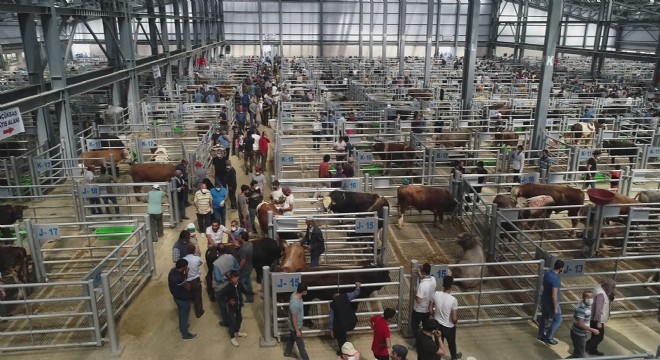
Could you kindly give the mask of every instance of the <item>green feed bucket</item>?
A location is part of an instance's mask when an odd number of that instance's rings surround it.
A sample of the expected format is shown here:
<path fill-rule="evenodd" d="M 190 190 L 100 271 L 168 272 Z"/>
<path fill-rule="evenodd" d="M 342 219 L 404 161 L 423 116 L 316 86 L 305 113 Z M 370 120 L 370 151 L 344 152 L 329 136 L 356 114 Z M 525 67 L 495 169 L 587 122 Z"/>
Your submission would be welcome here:
<path fill-rule="evenodd" d="M 363 172 L 370 175 L 382 175 L 383 173 L 383 166 L 381 165 L 367 165 L 363 167 Z"/>
<path fill-rule="evenodd" d="M 129 238 L 134 231 L 135 230 L 134 226 L 117 226 L 113 227 L 99 227 L 93 232 L 97 239 L 104 241 L 119 240 L 123 241 Z"/>
<path fill-rule="evenodd" d="M 609 180 L 604 174 L 598 173 L 595 175 L 595 179 L 596 183 L 604 183 L 608 181 Z"/>
<path fill-rule="evenodd" d="M 176 126 L 172 128 L 172 131 L 176 133 L 179 133 L 184 131 L 183 127 L 179 126 Z"/>
<path fill-rule="evenodd" d="M 496 166 L 496 160 L 483 160 L 484 166 Z"/>

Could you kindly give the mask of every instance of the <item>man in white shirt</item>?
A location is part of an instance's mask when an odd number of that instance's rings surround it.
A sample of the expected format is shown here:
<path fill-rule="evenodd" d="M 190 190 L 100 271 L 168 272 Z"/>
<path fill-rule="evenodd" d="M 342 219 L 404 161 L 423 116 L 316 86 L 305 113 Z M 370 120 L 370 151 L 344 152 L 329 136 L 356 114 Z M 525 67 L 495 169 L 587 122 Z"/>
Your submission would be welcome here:
<path fill-rule="evenodd" d="M 336 142 L 334 144 L 333 149 L 337 152 L 336 159 L 337 162 L 343 162 L 346 156 L 346 144 L 343 137 L 341 135 Z"/>
<path fill-rule="evenodd" d="M 274 180 L 271 185 L 272 189 L 270 196 L 271 201 L 279 208 L 283 202 L 285 197 L 283 191 L 280 187 L 280 183 L 278 180 Z"/>
<path fill-rule="evenodd" d="M 429 304 L 436 288 L 436 279 L 430 275 L 431 267 L 429 263 L 424 263 L 419 272 L 420 281 L 415 291 L 415 296 L 412 314 L 410 324 L 412 332 L 416 334 L 422 322 L 428 320 L 430 316 L 429 311 Z"/>
<path fill-rule="evenodd" d="M 284 203 L 282 206 L 281 210 L 283 213 L 283 215 L 293 215 L 294 206 L 294 202 L 295 200 L 290 189 L 291 188 L 285 187 L 282 190 L 283 194 L 285 197 Z"/>
<path fill-rule="evenodd" d="M 225 244 L 234 242 L 234 238 L 230 230 L 223 225 L 221 225 L 219 220 L 214 219 L 211 225 L 206 230 L 206 235 L 209 248 L 210 246 L 216 246 L 221 243 Z M 223 236 L 226 234 L 228 236 Z"/>
<path fill-rule="evenodd" d="M 518 174 L 522 174 L 523 169 L 524 165 L 525 156 L 523 152 L 523 146 L 519 145 L 516 151 L 512 153 L 511 157 L 512 163 L 512 172 Z M 514 175 L 513 182 L 520 183 L 520 175 Z"/>
<path fill-rule="evenodd" d="M 203 263 L 200 257 L 195 255 L 196 248 L 194 244 L 189 243 L 186 249 L 188 254 L 184 257 L 188 262 L 188 272 L 186 280 L 191 286 L 191 293 L 196 317 L 199 318 L 204 314 L 202 299 L 202 289 L 200 275 L 201 277 L 201 267 Z"/>
<path fill-rule="evenodd" d="M 443 340 L 447 340 L 452 360 L 461 359 L 462 353 L 456 351 L 456 324 L 458 320 L 458 312 L 457 314 L 458 304 L 457 299 L 451 294 L 451 290 L 454 280 L 452 276 L 445 276 L 443 279 L 443 291 L 437 291 L 435 292 L 429 305 L 430 316 L 436 319 L 440 325 L 441 336 Z"/>

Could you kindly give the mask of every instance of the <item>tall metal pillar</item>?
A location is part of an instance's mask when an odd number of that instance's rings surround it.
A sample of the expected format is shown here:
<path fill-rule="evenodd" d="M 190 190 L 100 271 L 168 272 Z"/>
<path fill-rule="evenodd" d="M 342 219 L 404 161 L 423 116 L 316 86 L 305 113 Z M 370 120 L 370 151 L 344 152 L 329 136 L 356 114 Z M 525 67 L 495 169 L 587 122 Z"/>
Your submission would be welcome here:
<path fill-rule="evenodd" d="M 617 51 L 617 52 L 621 50 L 621 43 L 623 40 L 623 36 L 624 26 L 621 24 L 617 24 L 616 30 L 615 45 L 615 51 Z"/>
<path fill-rule="evenodd" d="M 139 108 L 139 91 L 137 75 L 135 70 L 136 64 L 135 50 L 132 35 L 132 25 L 130 15 L 132 10 L 128 1 L 121 1 L 123 17 L 118 18 L 118 22 L 120 34 L 120 47 L 124 57 L 124 64 L 126 69 L 129 69 L 129 78 L 127 82 L 128 93 L 126 102 L 129 110 L 129 114 L 132 116 L 131 123 L 143 123 L 146 119 L 141 118 Z"/>
<path fill-rule="evenodd" d="M 163 53 L 166 57 L 170 57 L 169 41 L 168 20 L 164 15 L 160 19 L 160 32 L 159 34 L 162 47 Z M 172 64 L 168 61 L 165 67 L 165 84 L 170 91 L 175 90 L 172 85 Z M 166 14 L 167 10 L 164 2 L 159 0 L 158 4 L 159 14 Z"/>
<path fill-rule="evenodd" d="M 324 24 L 323 20 L 324 16 L 323 6 L 324 6 L 323 0 L 319 0 L 319 56 L 323 57 L 324 55 Z"/>
<path fill-rule="evenodd" d="M 363 18 L 364 14 L 363 7 L 363 0 L 359 0 L 359 26 L 358 53 L 359 58 L 361 59 L 363 55 Z"/>
<path fill-rule="evenodd" d="M 258 14 L 258 18 L 259 44 L 259 48 L 260 58 L 263 58 L 264 54 L 263 43 L 263 30 L 262 9 L 262 2 L 261 0 L 257 0 Z"/>
<path fill-rule="evenodd" d="M 436 28 L 435 43 L 435 47 L 434 56 L 437 57 L 440 55 L 440 44 L 441 32 L 440 28 L 441 20 L 441 6 L 442 4 L 441 0 L 437 0 L 437 10 L 434 10 L 436 15 Z"/>
<path fill-rule="evenodd" d="M 159 51 L 158 50 L 158 29 L 156 25 L 155 10 L 154 4 L 154 0 L 146 0 L 146 5 L 147 13 L 149 16 L 147 20 L 149 28 L 149 34 L 148 39 L 151 51 L 151 55 L 158 55 Z"/>
<path fill-rule="evenodd" d="M 527 21 L 528 17 L 529 3 L 528 1 L 522 1 L 519 10 L 519 21 L 518 25 L 520 29 L 516 44 L 518 44 L 517 53 L 514 53 L 514 59 L 520 63 L 524 57 L 524 46 L 521 44 L 525 44 L 526 40 L 526 34 L 527 28 L 526 23 L 523 23 L 523 21 Z"/>
<path fill-rule="evenodd" d="M 593 50 L 590 73 L 594 79 L 598 76 L 597 68 L 598 66 L 598 52 L 600 49 L 600 45 L 602 37 L 603 29 L 603 23 L 607 15 L 607 10 L 608 8 L 607 1 L 601 1 L 598 14 L 598 22 L 596 26 L 596 32 L 594 38 Z"/>
<path fill-rule="evenodd" d="M 201 46 L 207 45 L 208 31 L 208 26 L 207 28 L 208 20 L 208 15 L 207 10 L 208 0 L 199 0 L 198 6 L 199 14 L 202 18 L 199 28 L 200 32 Z M 204 53 L 207 50 L 203 50 Z"/>
<path fill-rule="evenodd" d="M 201 16 L 201 12 L 199 11 L 199 7 L 197 3 L 198 0 L 190 0 L 191 11 L 193 18 L 192 22 L 193 34 L 193 44 L 196 46 L 200 45 L 199 34 L 199 23 Z"/>
<path fill-rule="evenodd" d="M 183 12 L 183 39 L 186 51 L 191 51 L 192 47 L 190 22 L 191 14 L 188 5 L 188 1 L 184 0 L 181 0 L 181 5 Z M 181 59 L 182 65 L 185 61 L 184 68 L 185 66 L 187 76 L 193 78 L 194 62 L 194 58 L 195 57 L 191 56 L 187 59 Z M 194 16 L 194 13 L 191 15 Z"/>
<path fill-rule="evenodd" d="M 561 36 L 561 45 L 565 47 L 567 42 L 568 30 L 568 22 L 569 24 L 568 17 L 567 17 L 562 18 L 564 19 L 563 30 Z"/>
<path fill-rule="evenodd" d="M 284 38 L 283 29 L 282 0 L 279 0 L 278 5 L 278 9 L 279 13 L 278 18 L 279 24 L 279 43 L 280 51 L 279 55 L 284 58 L 283 39 Z"/>
<path fill-rule="evenodd" d="M 434 0 L 428 0 L 427 21 L 426 35 L 427 39 L 426 46 L 425 59 L 424 76 L 424 80 L 423 85 L 425 89 L 429 89 L 430 87 L 431 71 L 432 61 L 431 57 L 432 49 L 433 23 L 434 13 Z"/>
<path fill-rule="evenodd" d="M 399 66 L 399 76 L 403 76 L 404 72 L 405 59 L 405 48 L 406 26 L 407 0 L 399 0 L 399 9 L 398 44 Z M 429 26 L 433 25 L 432 20 Z M 430 38 L 427 39 L 430 41 Z"/>
<path fill-rule="evenodd" d="M 369 0 L 370 2 L 370 21 L 369 26 L 370 30 L 369 31 L 369 59 L 373 61 L 373 32 L 374 26 L 373 28 L 374 20 L 374 0 Z"/>
<path fill-rule="evenodd" d="M 30 84 L 34 85 L 38 85 L 43 88 L 43 72 L 44 66 L 38 46 L 33 45 L 38 44 L 38 40 L 36 26 L 36 15 L 27 13 L 19 13 L 18 18 L 27 70 Z M 48 149 L 56 144 L 56 136 L 51 122 L 48 115 L 48 107 L 43 107 L 34 111 L 33 115 L 36 120 L 37 128 L 37 135 L 39 146 L 46 144 Z M 20 1 L 19 4 L 24 5 L 30 5 L 30 1 Z"/>
<path fill-rule="evenodd" d="M 383 26 L 382 49 L 382 54 L 381 59 L 383 66 L 384 70 L 385 69 L 387 68 L 386 64 L 387 52 L 387 38 L 388 34 L 387 33 L 388 21 L 387 16 L 388 18 L 388 0 L 383 0 Z"/>
<path fill-rule="evenodd" d="M 659 57 L 656 61 L 654 73 L 654 78 L 653 83 L 656 88 L 660 87 L 660 59 Z M 660 54 L 660 32 L 658 35 L 658 41 L 656 47 L 656 55 Z"/>
<path fill-rule="evenodd" d="M 601 74 L 604 64 L 605 56 L 603 52 L 607 50 L 609 39 L 611 25 L 613 5 L 612 0 L 608 0 L 608 1 L 604 3 L 607 9 L 605 16 L 604 22 L 602 26 L 602 32 L 601 41 L 599 45 L 601 53 L 597 54 L 598 58 L 597 73 Z"/>
<path fill-rule="evenodd" d="M 488 56 L 494 57 L 496 52 L 496 47 L 495 43 L 497 42 L 499 30 L 499 20 L 500 6 L 502 6 L 502 1 L 498 0 L 494 0 L 491 4 L 491 16 L 490 20 L 491 22 L 491 26 L 489 34 L 489 39 L 487 51 Z"/>
<path fill-rule="evenodd" d="M 458 57 L 458 36 L 460 28 L 461 0 L 456 0 L 455 22 L 454 37 L 454 55 Z"/>
<path fill-rule="evenodd" d="M 177 18 L 181 15 L 180 5 L 178 0 L 174 0 L 172 3 L 173 7 L 173 13 L 175 17 L 174 22 L 175 41 L 177 49 L 182 49 L 184 48 L 183 44 L 182 33 L 181 19 Z M 182 79 L 185 74 L 185 69 L 184 60 L 178 60 L 178 66 L 179 78 Z"/>
<path fill-rule="evenodd" d="M 59 36 L 60 31 L 58 21 L 57 10 L 53 1 L 46 0 L 39 0 L 40 5 L 50 7 L 50 13 L 41 15 L 41 23 L 44 41 L 46 48 L 52 88 L 54 90 L 64 89 L 66 86 L 66 66 Z M 60 137 L 66 140 L 66 144 L 62 144 L 66 155 L 69 158 L 77 156 L 75 133 L 73 127 L 70 108 L 68 91 L 63 91 L 64 93 L 61 100 L 55 104 L 55 113 L 59 123 Z"/>
<path fill-rule="evenodd" d="M 480 8 L 480 0 L 469 0 L 468 5 L 466 36 L 463 64 L 462 95 L 462 110 L 470 110 L 472 107 L 472 101 L 474 90 L 474 84 L 476 63 L 478 40 L 478 35 Z"/>
<path fill-rule="evenodd" d="M 555 55 L 563 9 L 564 0 L 553 0 L 550 4 L 547 20 L 541 70 L 541 77 L 537 99 L 536 110 L 534 118 L 534 126 L 532 130 L 532 139 L 530 151 L 541 151 L 544 147 L 543 138 L 543 134 L 546 128 L 546 123 L 550 97 L 553 83 L 552 81 Z"/>

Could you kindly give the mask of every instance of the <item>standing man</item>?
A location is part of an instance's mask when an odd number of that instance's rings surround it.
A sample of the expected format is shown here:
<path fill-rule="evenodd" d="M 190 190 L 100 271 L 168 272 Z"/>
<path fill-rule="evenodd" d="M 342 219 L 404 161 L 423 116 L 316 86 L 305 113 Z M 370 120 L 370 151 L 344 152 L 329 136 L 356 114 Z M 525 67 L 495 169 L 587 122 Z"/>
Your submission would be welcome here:
<path fill-rule="evenodd" d="M 591 318 L 591 307 L 593 303 L 593 294 L 591 290 L 587 290 L 583 292 L 582 300 L 574 307 L 573 323 L 570 331 L 570 335 L 573 346 L 573 353 L 567 358 L 582 358 L 586 357 L 585 353 L 586 343 L 587 342 L 586 338 L 588 333 L 595 335 L 599 335 L 599 330 L 588 326 Z"/>
<path fill-rule="evenodd" d="M 113 186 L 106 186 L 102 187 L 99 187 L 99 193 L 104 196 L 101 197 L 105 205 L 106 214 L 111 215 L 110 208 L 107 206 L 110 201 L 115 205 L 115 212 L 117 216 L 121 212 L 117 204 L 117 197 L 113 195 L 115 192 Z M 101 167 L 100 170 L 101 175 L 96 178 L 95 182 L 101 184 L 107 184 L 116 183 L 116 181 L 111 175 L 107 174 L 107 170 L 106 167 Z M 112 217 L 109 218 L 112 219 Z"/>
<path fill-rule="evenodd" d="M 595 175 L 597 171 L 597 159 L 601 154 L 601 150 L 594 150 L 592 155 L 587 161 L 585 176 L 585 180 L 584 189 L 590 186 L 593 190 L 596 186 L 595 179 Z"/>
<path fill-rule="evenodd" d="M 298 351 L 302 360 L 309 360 L 309 357 L 306 351 L 304 342 L 302 336 L 301 327 L 302 329 L 304 315 L 303 296 L 307 294 L 307 287 L 306 283 L 302 282 L 297 285 L 296 292 L 292 293 L 289 303 L 289 309 L 288 324 L 290 332 L 285 348 L 284 353 L 284 357 L 292 357 L 293 343 L 295 342 L 298 348 Z"/>
<path fill-rule="evenodd" d="M 252 135 L 252 130 L 249 130 L 243 140 L 244 162 L 245 171 L 245 175 L 247 175 L 252 171 L 254 164 L 255 153 L 254 149 L 255 143 L 255 139 Z"/>
<path fill-rule="evenodd" d="M 202 299 L 201 268 L 203 262 L 199 256 L 195 255 L 196 247 L 191 241 L 187 246 L 187 254 L 184 258 L 188 263 L 188 274 L 186 280 L 191 285 L 191 294 L 195 312 L 195 317 L 200 318 L 204 313 Z"/>
<path fill-rule="evenodd" d="M 253 269 L 252 259 L 253 255 L 253 244 L 249 242 L 249 236 L 247 232 L 242 232 L 237 239 L 237 243 L 239 247 L 238 253 L 240 272 L 240 281 L 245 290 L 246 299 L 245 303 L 254 303 L 254 295 L 251 282 L 251 273 Z"/>
<path fill-rule="evenodd" d="M 354 307 L 352 306 L 351 301 L 358 297 L 360 293 L 361 282 L 355 282 L 356 287 L 354 291 L 350 293 L 335 294 L 330 305 L 329 324 L 331 337 L 336 338 L 338 346 L 337 356 L 342 354 L 341 348 L 347 340 L 347 332 L 354 329 L 357 323 L 357 318 Z"/>
<path fill-rule="evenodd" d="M 216 246 L 218 257 L 213 263 L 212 280 L 212 287 L 214 291 L 214 297 L 219 307 L 221 320 L 220 323 L 221 326 L 228 326 L 229 322 L 228 323 L 229 316 L 227 310 L 227 305 L 226 298 L 223 297 L 221 292 L 229 283 L 228 275 L 232 270 L 239 271 L 239 266 L 238 262 L 234 256 L 226 253 L 226 247 L 229 245 L 221 244 Z"/>
<path fill-rule="evenodd" d="M 242 315 L 241 311 L 243 303 L 240 293 L 247 294 L 246 290 L 241 282 L 239 282 L 239 272 L 235 270 L 231 270 L 229 273 L 229 284 L 219 291 L 219 295 L 226 304 L 227 310 L 227 324 L 229 329 L 230 341 L 233 346 L 238 347 L 239 345 L 236 337 L 247 337 L 246 333 L 239 331 L 242 323 Z"/>
<path fill-rule="evenodd" d="M 187 196 L 188 198 L 186 182 L 181 171 L 176 169 L 175 174 L 175 183 L 176 189 L 179 208 L 179 221 L 186 219 L 190 219 L 186 215 L 185 211 L 187 204 Z"/>
<path fill-rule="evenodd" d="M 376 360 L 389 360 L 389 348 L 392 348 L 391 344 L 389 323 L 390 319 L 393 319 L 396 314 L 395 310 L 391 308 L 386 308 L 384 311 L 382 316 L 376 315 L 370 317 L 369 324 L 373 331 L 374 331 L 371 349 Z"/>
<path fill-rule="evenodd" d="M 221 182 L 222 183 L 226 176 L 226 164 L 228 160 L 228 156 L 223 150 L 219 150 L 216 154 L 216 156 L 212 158 L 212 163 L 214 167 L 215 183 Z"/>
<path fill-rule="evenodd" d="M 415 296 L 410 326 L 412 333 L 416 335 L 420 326 L 424 321 L 428 320 L 430 316 L 429 311 L 429 305 L 436 288 L 436 279 L 430 275 L 431 267 L 429 263 L 424 263 L 418 271 L 418 275 L 420 279 L 415 291 Z"/>
<path fill-rule="evenodd" d="M 552 160 L 550 157 L 548 149 L 544 149 L 540 158 L 539 159 L 539 167 L 540 177 L 541 183 L 548 184 L 548 183 L 550 168 L 552 165 Z"/>
<path fill-rule="evenodd" d="M 591 315 L 590 327 L 599 331 L 599 334 L 592 334 L 590 339 L 586 342 L 586 352 L 591 355 L 603 356 L 605 354 L 597 350 L 598 345 L 603 341 L 605 330 L 605 324 L 608 320 L 610 315 L 610 304 L 614 297 L 614 290 L 616 285 L 614 280 L 609 278 L 605 278 L 600 285 L 595 287 L 593 291 L 594 297 Z"/>
<path fill-rule="evenodd" d="M 247 196 L 248 202 L 249 229 L 255 234 L 258 232 L 256 227 L 255 220 L 257 208 L 259 204 L 263 201 L 262 191 L 258 184 L 256 180 L 252 180 L 250 184 L 251 189 Z"/>
<path fill-rule="evenodd" d="M 307 227 L 305 235 L 301 241 L 301 243 L 305 249 L 309 249 L 310 253 L 310 262 L 312 266 L 320 266 L 320 258 L 321 254 L 325 251 L 324 240 L 321 230 L 315 223 L 313 217 L 309 216 L 306 219 L 306 223 Z"/>
<path fill-rule="evenodd" d="M 160 186 L 157 184 L 153 184 L 151 190 L 147 194 L 147 212 L 149 216 L 150 222 L 150 228 L 153 242 L 157 242 L 159 238 L 164 237 L 163 220 L 162 201 L 165 194 L 164 192 L 160 190 Z"/>
<path fill-rule="evenodd" d="M 172 252 L 172 260 L 175 264 L 177 260 L 185 257 L 187 253 L 187 247 L 190 243 L 190 232 L 187 230 L 182 230 L 178 238 L 173 245 Z"/>
<path fill-rule="evenodd" d="M 94 165 L 89 165 L 84 173 L 84 182 L 88 184 L 92 184 L 95 182 L 95 178 L 94 173 L 95 169 Z M 100 198 L 97 196 L 91 196 L 87 199 L 89 199 L 89 205 L 100 205 Z M 91 209 L 91 215 L 101 215 L 102 211 L 100 207 L 94 206 Z"/>
<path fill-rule="evenodd" d="M 199 229 L 206 229 L 211 223 L 213 213 L 213 209 L 212 204 L 213 204 L 211 192 L 206 188 L 206 184 L 202 183 L 199 190 L 195 193 L 193 203 L 196 209 L 197 220 Z"/>
<path fill-rule="evenodd" d="M 521 179 L 519 178 L 522 173 L 524 166 L 525 154 L 524 156 L 523 149 L 524 149 L 522 145 L 519 145 L 516 151 L 513 152 L 511 156 L 512 164 L 512 172 L 516 174 L 513 178 L 513 182 L 520 183 Z"/>
<path fill-rule="evenodd" d="M 443 291 L 436 291 L 429 305 L 430 316 L 436 319 L 440 325 L 441 339 L 447 341 L 452 360 L 457 360 L 462 357 L 462 353 L 456 351 L 456 324 L 458 320 L 458 311 L 457 313 L 458 304 L 457 299 L 451 294 L 451 290 L 454 280 L 452 276 L 445 276 L 443 279 Z"/>
<path fill-rule="evenodd" d="M 564 261 L 557 259 L 552 270 L 548 269 L 545 270 L 543 281 L 543 290 L 541 300 L 541 316 L 538 323 L 539 329 L 537 339 L 555 346 L 558 342 L 553 336 L 562 321 L 561 314 L 561 309 L 559 305 L 560 293 L 560 288 L 561 284 L 559 275 L 564 269 Z M 546 322 L 551 319 L 553 321 L 546 333 Z"/>
<path fill-rule="evenodd" d="M 211 224 L 206 230 L 207 243 L 209 247 L 217 246 L 219 244 L 232 244 L 235 240 L 229 229 L 219 223 L 219 221 L 214 219 Z M 224 236 L 226 233 L 227 237 Z"/>
<path fill-rule="evenodd" d="M 261 161 L 260 162 L 261 167 L 265 172 L 266 168 L 266 165 L 268 157 L 268 153 L 270 141 L 265 131 L 263 131 L 258 143 L 259 147 L 259 156 Z"/>
<path fill-rule="evenodd" d="M 201 162 L 197 161 L 195 164 L 194 188 L 199 189 L 203 181 L 207 176 L 208 172 L 206 168 L 204 168 Z"/>
<path fill-rule="evenodd" d="M 270 200 L 275 204 L 278 206 L 283 203 L 284 199 L 285 201 L 285 195 L 284 197 L 283 191 L 280 187 L 280 183 L 278 180 L 274 180 L 271 184 L 271 188 L 272 190 L 270 194 Z"/>
<path fill-rule="evenodd" d="M 230 205 L 231 209 L 237 209 L 237 205 L 236 194 L 237 187 L 236 170 L 232 166 L 231 160 L 226 160 L 226 176 L 223 182 L 226 186 L 229 198 Z"/>
<path fill-rule="evenodd" d="M 183 178 L 187 181 L 188 179 L 188 175 L 187 170 L 188 162 L 186 159 L 182 159 L 180 163 L 175 166 L 176 170 L 179 170 L 182 174 Z"/>
<path fill-rule="evenodd" d="M 228 199 L 228 193 L 227 189 L 223 187 L 222 182 L 216 181 L 215 187 L 210 191 L 210 195 L 212 200 L 212 204 L 213 210 L 212 212 L 214 220 L 217 220 L 220 224 L 224 226 L 226 221 L 226 203 Z"/>
<path fill-rule="evenodd" d="M 294 205 L 295 200 L 291 190 L 289 187 L 283 187 L 282 192 L 285 197 L 284 202 L 280 210 L 281 210 L 283 215 L 293 215 Z"/>
<path fill-rule="evenodd" d="M 247 220 L 249 216 L 248 199 L 248 195 L 250 190 L 249 186 L 245 184 L 241 186 L 241 192 L 238 196 L 237 200 L 238 210 L 238 215 L 241 226 L 249 230 L 248 224 Z"/>
<path fill-rule="evenodd" d="M 188 332 L 188 323 L 190 312 L 190 304 L 192 297 L 190 290 L 190 285 L 186 280 L 188 269 L 188 262 L 184 259 L 180 259 L 175 263 L 175 268 L 171 269 L 168 275 L 168 286 L 178 310 L 179 330 L 183 340 L 190 340 L 195 339 L 198 335 Z"/>

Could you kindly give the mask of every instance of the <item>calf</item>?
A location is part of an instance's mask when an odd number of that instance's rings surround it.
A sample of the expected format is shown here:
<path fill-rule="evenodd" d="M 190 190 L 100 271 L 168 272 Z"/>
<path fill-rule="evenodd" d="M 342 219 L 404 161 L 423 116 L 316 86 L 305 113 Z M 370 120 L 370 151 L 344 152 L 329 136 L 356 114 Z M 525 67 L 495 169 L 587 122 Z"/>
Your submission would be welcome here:
<path fill-rule="evenodd" d="M 28 206 L 18 205 L 0 205 L 0 225 L 11 225 L 18 221 L 23 221 L 23 211 L 28 209 Z M 1 236 L 4 238 L 11 238 L 11 228 L 4 227 L 0 228 Z"/>
<path fill-rule="evenodd" d="M 16 276 L 17 280 L 22 283 L 27 283 L 28 275 L 28 261 L 29 257 L 25 248 L 14 246 L 0 246 L 0 274 L 8 273 Z"/>
<path fill-rule="evenodd" d="M 486 262 L 483 247 L 473 235 L 468 233 L 460 233 L 456 242 L 456 243 L 462 247 L 464 252 L 462 257 L 458 264 L 481 264 Z M 462 280 L 459 278 L 479 278 L 488 274 L 488 268 L 486 267 L 482 269 L 483 266 L 467 266 L 465 267 L 457 267 L 452 270 L 452 274 L 456 279 L 456 283 L 460 286 L 466 289 L 471 289 L 479 286 L 480 280 Z"/>
<path fill-rule="evenodd" d="M 424 210 L 432 211 L 434 215 L 434 226 L 439 226 L 437 220 L 439 217 L 440 223 L 443 221 L 443 216 L 445 212 L 452 212 L 456 209 L 457 202 L 446 189 L 425 186 L 411 185 L 403 185 L 398 188 L 397 193 L 399 212 L 399 218 L 397 224 L 398 228 L 402 229 L 403 223 L 403 215 L 409 208 L 414 208 L 420 212 Z"/>
<path fill-rule="evenodd" d="M 512 190 L 512 195 L 516 197 L 532 198 L 541 195 L 547 195 L 552 197 L 555 206 L 559 206 L 560 207 L 553 210 L 556 214 L 563 211 L 568 211 L 568 215 L 571 217 L 572 227 L 575 228 L 578 222 L 577 216 L 580 210 L 579 206 L 584 204 L 584 193 L 582 190 L 562 185 L 552 185 L 533 183 L 526 183 Z M 568 206 L 565 208 L 561 208 L 561 206 Z M 572 229 L 572 235 L 575 235 Z"/>

